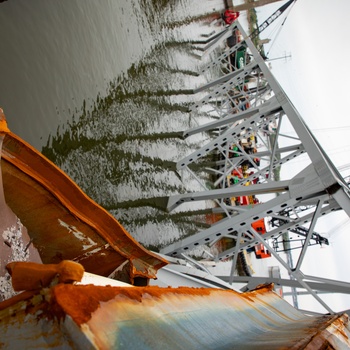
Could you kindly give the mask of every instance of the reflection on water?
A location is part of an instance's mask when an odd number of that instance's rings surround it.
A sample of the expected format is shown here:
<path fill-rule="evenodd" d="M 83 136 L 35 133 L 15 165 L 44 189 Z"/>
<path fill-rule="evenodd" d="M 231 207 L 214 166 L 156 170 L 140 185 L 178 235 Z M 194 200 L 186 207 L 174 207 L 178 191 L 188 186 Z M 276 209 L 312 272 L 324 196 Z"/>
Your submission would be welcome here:
<path fill-rule="evenodd" d="M 135 238 L 149 247 L 159 246 L 198 231 L 198 227 L 205 225 L 203 219 L 204 207 L 198 207 L 195 213 L 179 212 L 169 214 L 163 211 L 167 196 L 183 192 L 189 189 L 196 190 L 197 182 L 189 178 L 183 183 L 175 169 L 175 162 L 207 139 L 208 135 L 185 143 L 181 137 L 183 131 L 198 124 L 199 118 L 208 118 L 189 113 L 188 107 L 194 100 L 193 89 L 207 81 L 215 71 L 203 77 L 198 74 L 207 61 L 200 60 L 193 43 L 205 40 L 204 36 L 214 29 L 207 24 L 213 19 L 212 14 L 222 9 L 224 5 L 223 1 L 162 1 L 149 1 L 132 1 L 116 8 L 115 2 L 98 2 L 102 9 L 99 13 L 111 18 L 110 11 L 116 16 L 115 23 L 108 23 L 110 34 L 97 19 L 96 32 L 103 31 L 97 36 L 105 42 L 97 43 L 93 55 L 97 55 L 99 45 L 105 47 L 112 44 L 115 55 L 111 69 L 111 62 L 103 62 L 111 56 L 105 54 L 82 69 L 78 82 L 65 76 L 59 84 L 68 85 L 61 105 L 56 99 L 56 115 L 58 119 L 51 122 L 42 151 L 47 156 L 71 176 L 86 193 L 112 213 Z M 79 86 L 85 83 L 84 74 L 89 75 L 92 68 L 98 65 L 96 86 L 88 90 Z M 52 97 L 47 91 L 48 99 L 42 110 L 52 115 Z M 82 103 L 71 103 L 74 89 L 79 90 L 78 97 L 86 95 Z M 89 5 L 96 9 L 90 0 L 85 2 L 88 6 L 83 7 L 81 11 L 91 11 Z M 127 20 L 119 18 L 126 14 L 131 18 Z M 39 115 L 36 126 L 42 122 Z M 71 58 L 64 57 L 68 65 Z M 52 132 L 52 127 L 58 128 L 56 133 Z M 42 137 L 42 131 L 35 134 Z M 63 75 L 70 75 L 68 70 Z M 84 39 L 84 34 L 79 34 Z"/>
<path fill-rule="evenodd" d="M 43 152 L 70 175 L 82 187 L 84 191 L 116 216 L 135 238 L 149 246 L 155 246 L 197 231 L 198 226 L 193 217 L 185 213 L 170 215 L 164 212 L 167 196 L 186 191 L 184 186 L 175 170 L 175 162 L 190 151 L 189 147 L 182 139 L 183 131 L 196 125 L 197 120 L 189 113 L 188 106 L 193 100 L 192 89 L 204 81 L 196 74 L 188 73 L 189 68 L 200 70 L 195 66 L 202 63 L 192 58 L 186 50 L 181 50 L 181 61 L 187 61 L 187 68 L 185 72 L 169 65 L 170 58 L 179 54 L 178 49 L 170 48 L 165 50 L 157 49 L 145 58 L 136 66 L 132 66 L 124 77 L 111 86 L 108 96 L 97 100 L 95 107 L 92 111 L 84 111 L 80 116 L 76 116 L 67 131 L 58 134 L 50 139 L 47 146 L 43 148 Z M 197 147 L 199 140 L 191 146 Z"/>
<path fill-rule="evenodd" d="M 1 84 L 0 102 L 9 117 L 11 129 L 39 149 L 45 144 L 49 133 L 54 133 L 58 127 L 64 128 L 71 115 L 71 111 L 80 110 L 85 99 L 89 109 L 98 92 L 103 96 L 110 81 L 127 70 L 131 64 L 137 62 L 156 43 L 149 22 L 145 20 L 144 13 L 137 0 L 133 0 L 129 2 L 109 0 L 67 0 L 55 1 L 37 0 L 33 1 L 19 0 L 1 3 L 0 20 L 2 27 L 0 33 L 1 51 L 0 64 Z"/>

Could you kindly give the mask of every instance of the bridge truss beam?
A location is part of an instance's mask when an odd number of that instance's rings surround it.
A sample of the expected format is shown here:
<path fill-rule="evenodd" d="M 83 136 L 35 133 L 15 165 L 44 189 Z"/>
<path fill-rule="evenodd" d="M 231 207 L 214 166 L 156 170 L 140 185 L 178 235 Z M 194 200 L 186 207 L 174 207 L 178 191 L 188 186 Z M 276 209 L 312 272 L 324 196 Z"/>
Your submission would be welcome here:
<path fill-rule="evenodd" d="M 292 267 L 281 261 L 290 276 L 311 293 L 328 312 L 332 312 L 308 284 L 301 270 L 303 260 L 309 244 L 320 235 L 313 234 L 319 218 L 341 209 L 350 217 L 350 202 L 349 187 L 328 157 L 265 63 L 263 59 L 238 22 L 230 27 L 235 44 L 205 68 L 220 67 L 222 72 L 221 77 L 194 91 L 202 96 L 191 108 L 195 112 L 205 107 L 217 120 L 183 132 L 185 138 L 204 132 L 214 132 L 217 136 L 205 145 L 177 162 L 177 170 L 181 172 L 186 171 L 194 175 L 204 189 L 208 179 L 200 176 L 199 172 L 212 173 L 213 188 L 204 191 L 171 196 L 168 203 L 169 212 L 178 208 L 182 203 L 200 200 L 214 200 L 221 209 L 225 216 L 210 227 L 162 249 L 161 253 L 173 256 L 179 256 L 203 245 L 212 246 L 223 238 L 231 239 L 233 247 L 225 249 L 217 254 L 216 261 L 231 258 L 235 265 L 239 254 L 262 243 L 278 260 L 282 260 L 269 244 L 269 240 L 299 227 L 305 232 L 304 243 L 297 264 Z M 271 227 L 267 224 L 274 218 L 281 218 L 279 227 Z M 264 222 L 264 232 L 256 231 L 255 224 L 260 221 Z M 234 265 L 229 280 L 234 281 Z M 282 170 L 284 180 L 280 179 Z"/>

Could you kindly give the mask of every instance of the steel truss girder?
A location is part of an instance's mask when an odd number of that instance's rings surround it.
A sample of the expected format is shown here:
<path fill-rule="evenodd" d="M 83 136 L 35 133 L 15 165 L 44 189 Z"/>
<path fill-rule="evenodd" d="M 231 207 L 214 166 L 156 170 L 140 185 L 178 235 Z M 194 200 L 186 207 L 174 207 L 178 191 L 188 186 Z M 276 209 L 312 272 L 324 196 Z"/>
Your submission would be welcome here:
<path fill-rule="evenodd" d="M 340 200 L 348 205 L 342 206 L 342 207 L 350 217 L 350 201 L 349 188 L 336 168 L 325 153 L 306 124 L 277 81 L 273 76 L 255 47 L 248 38 L 249 47 L 257 61 L 261 70 L 268 81 L 276 97 L 292 125 L 310 158 L 319 178 L 326 188 L 329 188 L 337 184 L 342 186 L 335 192 L 339 192 L 338 196 Z"/>
<path fill-rule="evenodd" d="M 220 42 L 226 39 L 231 36 L 236 27 L 236 23 L 235 22 L 230 25 L 225 27 L 221 32 L 215 34 L 208 39 L 209 43 L 204 47 L 202 49 L 204 52 L 203 56 L 208 54 L 214 50 Z"/>
<path fill-rule="evenodd" d="M 250 227 L 251 223 L 257 220 L 261 217 L 261 213 L 264 213 L 264 216 L 270 214 L 274 211 L 276 211 L 282 207 L 286 202 L 288 206 L 297 204 L 296 200 L 290 198 L 288 193 L 285 193 L 272 200 L 273 204 L 269 203 L 264 203 L 229 219 L 223 220 L 206 230 L 201 231 L 194 235 L 186 238 L 184 240 L 176 242 L 162 249 L 160 253 L 170 255 L 176 255 L 185 251 L 189 251 L 199 245 L 208 243 L 215 238 L 231 233 L 239 229 L 245 229 Z"/>
<path fill-rule="evenodd" d="M 244 38 L 243 40 L 232 47 L 226 50 L 215 60 L 214 60 L 203 68 L 201 72 L 204 73 L 209 70 L 217 66 L 228 59 L 231 55 L 241 48 L 244 43 L 245 43 Z M 239 23 L 240 22 L 235 21 L 231 26 L 232 33 L 234 34 L 235 31 L 238 30 L 242 29 L 242 28 Z M 241 31 L 241 33 L 245 33 L 242 30 Z M 218 42 L 215 43 L 218 44 Z"/>
<path fill-rule="evenodd" d="M 234 232 L 245 231 L 250 230 L 252 223 L 266 216 L 271 216 L 273 212 L 278 212 L 287 207 L 296 206 L 304 200 L 308 200 L 323 195 L 329 196 L 323 188 L 311 166 L 289 181 L 285 181 L 277 183 L 273 182 L 268 184 L 249 186 L 241 186 L 242 192 L 236 192 L 236 195 L 240 195 L 251 189 L 255 188 L 256 193 L 266 192 L 279 190 L 285 192 L 266 203 L 259 204 L 238 215 L 228 219 L 224 220 L 206 230 L 202 231 L 179 242 L 169 245 L 160 252 L 164 254 L 175 255 L 195 247 L 200 244 L 208 243 L 220 236 Z M 181 195 L 171 197 L 169 200 L 173 200 L 174 205 L 180 203 L 187 201 L 192 201 L 200 198 L 202 200 L 212 198 L 211 191 L 206 191 L 209 193 L 192 193 L 191 196 Z M 224 190 L 213 190 L 216 198 L 220 195 L 222 197 L 230 195 Z"/>
<path fill-rule="evenodd" d="M 221 260 L 233 257 L 233 263 L 230 280 L 235 280 L 234 269 L 239 253 L 260 243 L 265 245 L 297 281 L 298 285 L 305 288 L 330 312 L 329 308 L 315 293 L 313 284 L 308 282 L 301 271 L 301 267 L 308 244 L 313 237 L 313 231 L 319 217 L 337 210 L 344 210 L 350 217 L 350 194 L 349 187 L 332 163 L 278 83 L 273 76 L 249 38 L 245 35 L 241 26 L 236 22 L 235 27 L 245 36 L 245 40 L 226 51 L 206 69 L 229 61 L 229 56 L 244 46 L 250 51 L 250 60 L 245 66 L 219 78 L 196 90 L 203 96 L 203 92 L 208 91 L 207 95 L 194 104 L 193 109 L 201 108 L 205 105 L 213 105 L 213 112 L 217 113 L 218 119 L 210 123 L 185 131 L 184 138 L 198 133 L 215 130 L 218 134 L 214 139 L 177 163 L 177 169 L 191 171 L 192 164 L 197 163 L 195 168 L 218 174 L 218 178 L 213 183 L 221 188 L 206 191 L 169 197 L 168 210 L 173 210 L 183 202 L 210 199 L 215 199 L 227 216 L 209 228 L 162 249 L 163 254 L 178 256 L 184 252 L 189 253 L 192 249 L 201 245 L 212 244 L 224 237 L 231 237 L 237 246 L 217 254 L 216 259 Z M 306 231 L 305 244 L 295 268 L 291 268 L 272 249 L 267 241 L 298 227 L 304 227 Z M 280 195 L 263 203 L 237 207 L 224 204 L 224 199 L 233 196 L 257 195 L 268 192 Z M 277 178 L 278 168 L 305 154 L 308 156 L 309 165 L 302 167 L 298 174 L 282 181 Z M 270 217 L 283 218 L 286 222 L 277 228 L 269 228 L 263 236 L 252 227 L 253 222 Z M 252 153 L 247 152 L 240 140 L 255 136 L 261 139 L 268 150 L 256 150 Z M 254 171 L 249 170 L 232 184 L 227 183 L 231 173 L 243 164 Z M 202 158 L 216 151 L 220 152 L 222 158 L 208 164 Z M 283 121 L 288 121 L 295 132 L 295 136 L 287 135 L 281 130 Z M 253 76 L 256 82 L 256 89 L 246 88 L 245 84 L 249 84 Z M 283 211 L 289 207 L 295 214 L 291 217 L 283 216 Z M 258 156 L 263 161 L 256 165 L 251 161 Z M 280 147 L 279 142 L 287 139 L 290 144 Z M 326 281 L 331 285 L 337 285 L 335 281 Z M 235 152 L 230 147 L 230 143 L 235 145 Z M 260 136 L 264 133 L 266 141 Z M 301 209 L 307 206 L 307 212 Z M 307 276 L 310 280 L 315 277 Z M 307 229 L 303 225 L 309 225 Z"/>
<path fill-rule="evenodd" d="M 169 212 L 173 210 L 178 206 L 186 202 L 209 200 L 219 198 L 237 197 L 239 196 L 263 194 L 272 193 L 289 192 L 290 197 L 297 196 L 305 197 L 308 194 L 318 194 L 327 191 L 320 182 L 318 176 L 313 169 L 312 164 L 293 178 L 291 180 L 279 181 L 272 181 L 261 184 L 253 184 L 249 186 L 245 186 L 243 181 L 231 187 L 220 189 L 209 190 L 205 191 L 188 193 L 170 196 L 168 201 L 167 208 Z M 246 179 L 253 179 L 256 173 L 250 176 Z M 283 163 L 280 159 L 279 164 Z M 310 192 L 311 189 L 315 192 Z"/>
<path fill-rule="evenodd" d="M 286 162 L 290 160 L 287 158 L 294 158 L 299 155 L 305 152 L 305 151 L 302 144 L 298 144 L 292 146 L 277 148 L 275 152 L 275 153 L 280 155 L 284 153 L 287 153 L 294 152 L 288 156 L 284 158 Z M 222 160 L 200 163 L 204 166 L 221 166 L 225 165 L 225 159 Z M 254 155 L 257 157 L 262 158 L 260 157 L 265 157 L 271 155 L 271 151 L 259 151 Z M 240 160 L 244 159 L 243 158 L 242 155 L 234 158 L 237 164 Z M 278 162 L 282 161 L 283 160 L 279 160 Z M 276 162 L 275 166 L 278 163 Z"/>
<path fill-rule="evenodd" d="M 257 107 L 246 110 L 239 113 L 233 114 L 228 114 L 222 118 L 207 124 L 201 125 L 197 127 L 187 130 L 184 134 L 185 138 L 189 136 L 197 133 L 206 131 L 225 126 L 241 121 L 245 119 L 249 119 L 250 121 L 260 118 L 261 115 L 268 115 L 272 113 L 272 112 L 276 113 L 282 110 L 279 107 L 277 101 L 273 98 L 263 104 Z M 252 123 L 253 127 L 255 123 Z"/>
<path fill-rule="evenodd" d="M 264 239 L 274 238 L 295 228 L 302 225 L 309 223 L 313 220 L 314 216 L 314 212 L 305 215 L 297 219 L 293 220 L 267 232 L 263 236 Z M 238 249 L 234 247 L 225 251 L 217 255 L 217 260 L 221 260 L 226 259 L 233 256 L 246 249 L 252 248 L 260 242 L 253 239 L 251 241 L 244 244 L 240 243 L 240 248 Z M 319 216 L 323 216 L 332 212 L 339 209 L 339 208 L 335 201 L 332 201 L 320 210 Z M 247 231 L 254 231 L 250 227 Z M 274 216 L 272 212 L 269 216 Z M 313 233 L 310 230 L 309 233 Z"/>
<path fill-rule="evenodd" d="M 181 170 L 186 166 L 205 156 L 223 144 L 239 142 L 240 137 L 242 137 L 244 131 L 244 137 L 249 137 L 256 131 L 258 126 L 261 128 L 268 125 L 268 124 L 276 119 L 275 114 L 281 112 L 277 109 L 275 110 L 270 110 L 267 115 L 263 114 L 263 119 L 261 114 L 257 114 L 246 120 L 240 124 L 232 128 L 230 128 L 225 131 L 215 139 L 211 141 L 207 144 L 183 159 L 176 164 L 177 170 Z"/>
<path fill-rule="evenodd" d="M 302 145 L 298 146 L 293 146 L 293 148 L 297 148 L 297 150 L 280 159 L 271 162 L 271 165 L 272 169 L 273 169 L 286 163 L 291 159 L 296 157 L 304 153 L 305 151 L 302 146 Z M 269 173 L 270 169 L 270 166 L 265 166 L 267 167 L 260 168 L 258 171 L 251 175 L 241 180 L 236 184 L 232 185 L 231 188 L 241 185 L 256 179 L 260 176 L 264 176 L 264 175 Z M 222 172 L 223 176 L 228 174 L 226 172 Z M 259 157 L 258 153 L 254 156 Z M 240 159 L 244 157 L 239 157 Z"/>
<path fill-rule="evenodd" d="M 230 76 L 225 76 L 214 81 L 200 88 L 194 90 L 194 93 L 197 93 L 212 87 L 216 86 L 217 88 L 189 108 L 193 111 L 206 104 L 212 101 L 216 98 L 218 98 L 221 93 L 224 94 L 228 93 L 233 87 L 242 85 L 245 78 L 253 71 L 259 67 L 254 61 L 243 68 L 233 72 L 228 75 Z"/>
<path fill-rule="evenodd" d="M 233 276 L 233 282 L 242 283 L 247 283 L 246 287 L 243 287 L 244 291 L 251 290 L 255 289 L 258 285 L 270 283 L 273 283 L 278 286 L 282 286 L 294 288 L 305 288 L 297 280 L 285 279 L 281 278 L 263 277 L 241 276 Z M 313 290 L 322 292 L 350 294 L 350 283 L 329 279 L 320 278 L 312 276 L 304 275 L 304 276 L 307 281 L 307 283 Z M 229 281 L 229 276 L 216 276 L 227 282 Z"/>

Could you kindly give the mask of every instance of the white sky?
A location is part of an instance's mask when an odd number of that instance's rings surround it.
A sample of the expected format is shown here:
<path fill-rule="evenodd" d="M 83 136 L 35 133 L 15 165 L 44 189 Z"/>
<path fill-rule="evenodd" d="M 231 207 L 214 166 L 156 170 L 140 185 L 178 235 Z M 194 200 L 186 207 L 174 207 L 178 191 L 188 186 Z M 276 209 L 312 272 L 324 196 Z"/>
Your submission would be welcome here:
<path fill-rule="evenodd" d="M 349 20 L 350 6 L 350 1 L 346 0 L 298 0 L 292 8 L 284 25 L 277 38 L 271 40 L 272 48 L 266 45 L 265 49 L 271 59 L 291 55 L 290 58 L 271 61 L 272 71 L 298 110 L 337 166 L 349 163 L 347 154 L 350 149 L 350 140 L 347 136 L 350 132 L 350 124 L 346 102 L 349 97 L 348 81 L 350 77 L 348 59 L 350 55 L 350 28 L 347 24 Z M 281 1 L 258 9 L 259 19 L 264 20 L 286 1 Z M 275 34 L 280 27 L 281 20 L 276 20 L 277 25 L 271 24 L 272 31 L 266 30 L 262 35 L 268 37 Z"/>
<path fill-rule="evenodd" d="M 265 45 L 265 51 L 270 59 L 292 55 L 290 58 L 275 60 L 271 61 L 272 72 L 317 138 L 335 165 L 339 167 L 350 163 L 348 155 L 350 151 L 350 112 L 347 108 L 347 103 L 350 99 L 349 87 L 350 69 L 349 61 L 350 53 L 350 27 L 348 23 L 350 19 L 350 0 L 297 0 L 279 34 L 275 37 L 281 26 L 284 15 L 261 34 L 260 38 L 271 38 L 270 45 Z M 303 273 L 313 274 L 318 271 L 317 275 L 329 278 L 350 281 L 350 273 L 347 268 L 350 264 L 350 255 L 347 250 L 350 245 L 350 230 L 349 219 L 344 215 L 319 222 L 315 230 L 320 233 L 330 232 L 331 246 L 323 249 L 316 247 L 308 250 L 307 258 L 302 268 Z M 281 1 L 257 9 L 259 21 L 263 22 L 267 18 L 286 1 Z M 324 298 L 335 310 L 350 309 L 350 297 L 346 300 Z M 342 172 L 343 176 L 350 175 L 350 166 Z"/>

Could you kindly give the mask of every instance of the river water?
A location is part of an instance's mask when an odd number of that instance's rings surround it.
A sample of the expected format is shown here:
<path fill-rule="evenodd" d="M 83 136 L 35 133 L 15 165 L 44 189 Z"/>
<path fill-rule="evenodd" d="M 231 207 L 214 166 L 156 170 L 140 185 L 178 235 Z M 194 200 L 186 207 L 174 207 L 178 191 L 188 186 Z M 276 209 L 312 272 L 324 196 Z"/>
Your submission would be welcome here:
<path fill-rule="evenodd" d="M 158 247 L 198 230 L 202 219 L 186 213 L 187 209 L 204 209 L 208 204 L 201 204 L 194 208 L 182 208 L 182 212 L 167 213 L 158 208 L 164 206 L 164 197 L 189 190 L 196 190 L 197 182 L 188 177 L 182 182 L 174 169 L 174 162 L 188 154 L 206 140 L 204 136 L 185 142 L 179 136 L 183 131 L 204 121 L 208 116 L 190 114 L 187 107 L 199 97 L 192 94 L 192 90 L 216 76 L 218 72 L 212 71 L 202 75 L 197 74 L 215 52 L 201 60 L 200 42 L 216 28 L 209 24 L 224 8 L 223 0 L 147 0 L 60 0 L 10 0 L 0 4 L 1 41 L 0 72 L 0 106 L 4 109 L 10 129 L 41 151 L 71 176 L 88 195 L 112 213 L 138 241 L 151 248 Z"/>

